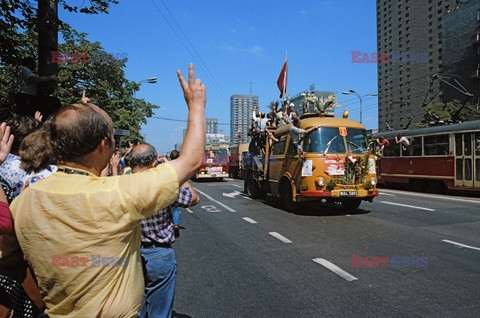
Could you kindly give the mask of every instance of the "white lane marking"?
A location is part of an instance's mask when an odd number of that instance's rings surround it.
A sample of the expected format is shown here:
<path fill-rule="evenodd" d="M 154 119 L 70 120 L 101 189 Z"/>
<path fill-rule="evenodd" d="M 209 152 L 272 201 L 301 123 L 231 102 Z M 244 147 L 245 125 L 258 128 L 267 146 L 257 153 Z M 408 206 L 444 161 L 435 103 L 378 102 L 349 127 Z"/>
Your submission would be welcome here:
<path fill-rule="evenodd" d="M 234 192 L 228 193 L 223 193 L 222 195 L 226 197 L 233 198 L 237 198 L 235 197 L 239 195 L 242 193 L 236 190 Z"/>
<path fill-rule="evenodd" d="M 396 196 L 394 194 L 386 193 L 384 193 L 383 191 L 378 193 L 381 195 L 392 196 Z"/>
<path fill-rule="evenodd" d="M 254 220 L 248 217 L 245 217 L 241 218 L 248 222 L 252 224 L 255 224 L 258 223 Z"/>
<path fill-rule="evenodd" d="M 397 193 L 414 196 L 426 197 L 439 199 L 455 201 L 463 202 L 480 204 L 480 200 L 468 199 L 464 199 L 448 197 L 437 195 L 415 193 L 405 192 L 407 191 L 402 191 L 394 190 L 396 191 L 390 190 L 390 191 L 381 189 L 383 190 L 380 191 L 384 192 L 384 191 Z"/>
<path fill-rule="evenodd" d="M 187 208 L 186 207 L 187 212 L 192 213 L 194 212 L 190 209 L 188 208 Z"/>
<path fill-rule="evenodd" d="M 229 178 L 224 178 L 224 180 L 232 181 L 235 179 Z"/>
<path fill-rule="evenodd" d="M 250 200 L 254 200 L 253 199 L 247 196 L 243 196 L 243 198 Z"/>
<path fill-rule="evenodd" d="M 226 209 L 231 212 L 236 212 L 235 210 L 231 208 L 219 201 L 214 199 L 205 193 L 201 191 L 196 188 L 194 188 L 195 190 L 196 191 L 200 193 L 209 199 L 209 200 L 214 202 L 218 204 Z"/>
<path fill-rule="evenodd" d="M 276 232 L 269 232 L 269 234 L 276 238 L 285 243 L 290 243 L 293 242 L 280 234 Z"/>
<path fill-rule="evenodd" d="M 396 203 L 385 201 L 380 201 L 381 203 L 393 205 L 405 207 L 409 207 L 410 208 L 423 210 L 430 211 L 435 211 L 437 210 L 433 209 L 422 207 L 415 206 L 402 204 Z"/>
<path fill-rule="evenodd" d="M 345 271 L 340 268 L 334 264 L 322 258 L 314 258 L 313 261 L 325 267 L 341 277 L 350 282 L 351 281 L 358 280 L 358 278 L 357 278 Z"/>
<path fill-rule="evenodd" d="M 206 206 L 202 206 L 200 207 L 208 212 L 220 212 L 222 211 L 215 206 L 213 205 L 204 205 Z"/>
<path fill-rule="evenodd" d="M 232 186 L 240 188 L 242 188 L 244 187 L 239 185 L 233 184 L 230 185 Z"/>
<path fill-rule="evenodd" d="M 461 247 L 469 248 L 472 249 L 476 250 L 480 250 L 480 248 L 471 246 L 456 242 L 444 239 L 445 240 L 441 240 L 444 242 L 460 246 Z"/>

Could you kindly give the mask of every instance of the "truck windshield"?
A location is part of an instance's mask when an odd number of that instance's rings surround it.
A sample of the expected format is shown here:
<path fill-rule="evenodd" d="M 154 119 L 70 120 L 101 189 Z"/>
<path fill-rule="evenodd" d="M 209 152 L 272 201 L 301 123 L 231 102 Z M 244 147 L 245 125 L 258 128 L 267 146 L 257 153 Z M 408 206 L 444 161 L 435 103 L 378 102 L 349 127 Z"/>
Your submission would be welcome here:
<path fill-rule="evenodd" d="M 339 128 L 324 127 L 312 132 L 304 138 L 303 148 L 306 152 L 321 153 L 346 153 L 344 139 L 339 133 Z"/>
<path fill-rule="evenodd" d="M 342 153 L 351 152 L 354 154 L 363 154 L 367 149 L 367 144 L 366 131 L 361 129 L 347 128 L 347 134 L 346 138 L 341 136 L 338 128 L 334 127 L 324 127 L 312 132 L 304 138 L 303 148 L 306 152 L 319 153 Z"/>
<path fill-rule="evenodd" d="M 365 130 L 349 128 L 348 127 L 347 132 L 346 140 L 349 151 L 353 153 L 354 154 L 362 154 L 366 152 L 367 150 L 367 141 L 366 132 Z"/>

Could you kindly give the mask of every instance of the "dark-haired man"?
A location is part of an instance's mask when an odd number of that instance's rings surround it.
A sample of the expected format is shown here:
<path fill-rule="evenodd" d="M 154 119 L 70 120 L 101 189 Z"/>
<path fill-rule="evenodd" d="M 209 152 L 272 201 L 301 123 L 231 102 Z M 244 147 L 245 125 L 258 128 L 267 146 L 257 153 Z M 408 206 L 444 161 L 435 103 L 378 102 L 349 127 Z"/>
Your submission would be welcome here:
<path fill-rule="evenodd" d="M 175 240 L 174 227 L 172 212 L 172 207 L 187 207 L 195 205 L 199 203 L 199 197 L 190 185 L 187 182 L 180 187 L 178 197 L 174 203 L 155 214 L 141 221 L 142 242 L 141 243 L 141 252 L 144 270 L 145 286 L 145 292 L 143 305 L 141 309 L 140 317 L 171 317 L 172 313 L 177 268 L 176 263 L 176 259 L 172 244 Z M 156 150 L 150 144 L 141 144 L 134 147 L 129 154 L 128 159 L 133 173 L 141 173 L 151 168 L 155 168 L 158 164 Z"/>
<path fill-rule="evenodd" d="M 99 177 L 101 172 L 109 162 L 115 148 L 112 121 L 106 112 L 92 104 L 75 104 L 62 108 L 46 125 L 50 126 L 41 142 L 47 144 L 50 151 L 39 155 L 53 155 L 59 166 L 57 173 L 28 187 L 11 205 L 17 236 L 26 257 L 34 270 L 47 307 L 46 314 L 50 317 L 137 317 L 143 300 L 144 288 L 140 254 L 141 233 L 139 223 L 172 203 L 178 196 L 178 188 L 200 167 L 205 141 L 205 110 L 206 97 L 204 83 L 194 77 L 194 69 L 191 63 L 187 82 L 179 70 L 177 74 L 189 109 L 187 134 L 184 141 L 182 154 L 179 159 L 156 167 L 142 173 L 112 177 Z"/>
<path fill-rule="evenodd" d="M 321 125 L 311 127 L 305 130 L 300 128 L 301 120 L 297 117 L 293 117 L 292 119 L 292 123 L 289 128 L 290 138 L 291 141 L 296 148 L 298 154 L 299 154 L 303 151 L 302 147 L 300 143 L 300 135 L 303 134 L 305 135 L 309 133 L 314 130 L 318 129 Z"/>
<path fill-rule="evenodd" d="M 34 116 L 37 105 L 37 84 L 57 81 L 56 75 L 46 76 L 36 76 L 34 73 L 36 66 L 35 59 L 29 56 L 22 59 L 22 62 L 17 75 L 17 84 L 19 90 L 15 97 L 17 106 L 17 113 L 30 116 Z"/>

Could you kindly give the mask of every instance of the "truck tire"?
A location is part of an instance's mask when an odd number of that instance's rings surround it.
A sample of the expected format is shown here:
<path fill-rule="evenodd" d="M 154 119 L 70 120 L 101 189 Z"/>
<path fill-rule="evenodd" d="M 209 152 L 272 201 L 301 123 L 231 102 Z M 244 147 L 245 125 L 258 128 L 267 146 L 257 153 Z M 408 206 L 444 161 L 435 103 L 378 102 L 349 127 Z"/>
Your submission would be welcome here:
<path fill-rule="evenodd" d="M 281 181 L 280 188 L 280 198 L 283 205 L 285 209 L 286 210 L 290 212 L 295 212 L 295 211 L 297 207 L 297 202 L 293 201 L 292 192 L 292 188 L 289 180 L 285 179 Z"/>
<path fill-rule="evenodd" d="M 252 198 L 260 198 L 264 196 L 264 192 L 259 186 L 257 182 L 254 178 L 252 173 L 247 173 L 246 176 L 244 183 L 244 189 L 248 196 Z"/>

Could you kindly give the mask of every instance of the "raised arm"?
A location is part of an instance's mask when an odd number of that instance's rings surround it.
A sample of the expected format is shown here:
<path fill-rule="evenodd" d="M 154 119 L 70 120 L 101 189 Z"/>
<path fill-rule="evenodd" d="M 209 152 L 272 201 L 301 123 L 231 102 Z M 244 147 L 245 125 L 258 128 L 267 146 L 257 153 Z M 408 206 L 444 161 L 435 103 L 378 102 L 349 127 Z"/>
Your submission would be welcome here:
<path fill-rule="evenodd" d="M 307 134 L 313 131 L 314 130 L 318 129 L 320 126 L 314 126 L 312 127 L 311 127 L 305 130 L 305 134 Z"/>
<path fill-rule="evenodd" d="M 206 127 L 205 118 L 206 90 L 205 86 L 200 79 L 194 79 L 194 69 L 193 64 L 189 64 L 188 84 L 185 80 L 180 70 L 176 72 L 178 76 L 188 108 L 188 121 L 187 132 L 184 141 L 181 153 L 179 158 L 170 162 L 176 172 L 180 186 L 186 181 L 200 168 L 202 161 L 202 156 L 205 146 L 206 133 L 205 131 Z"/>

